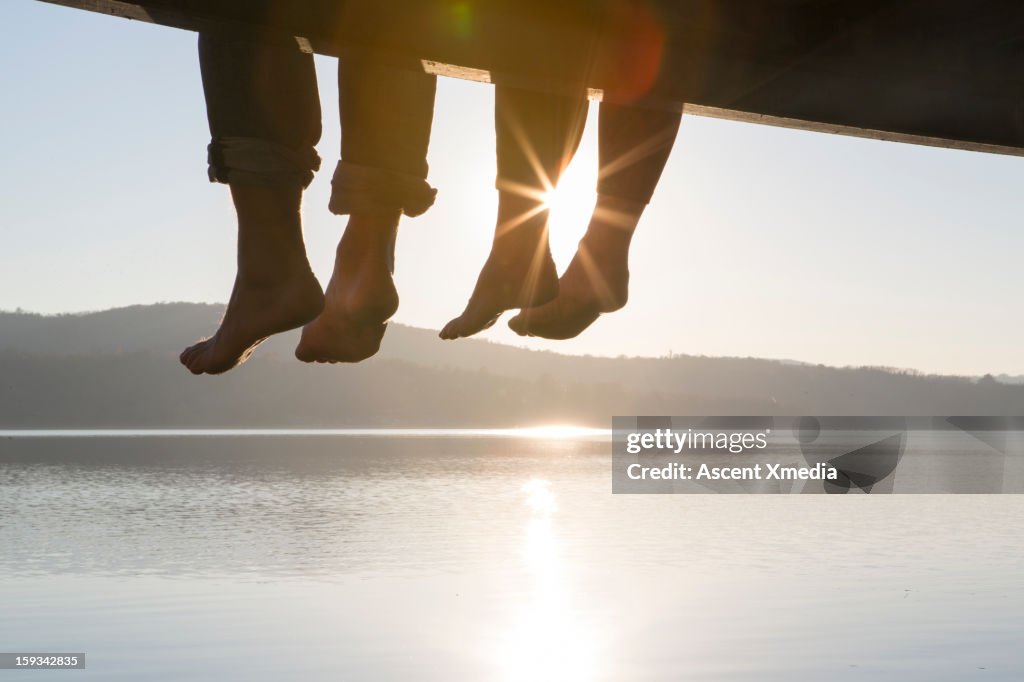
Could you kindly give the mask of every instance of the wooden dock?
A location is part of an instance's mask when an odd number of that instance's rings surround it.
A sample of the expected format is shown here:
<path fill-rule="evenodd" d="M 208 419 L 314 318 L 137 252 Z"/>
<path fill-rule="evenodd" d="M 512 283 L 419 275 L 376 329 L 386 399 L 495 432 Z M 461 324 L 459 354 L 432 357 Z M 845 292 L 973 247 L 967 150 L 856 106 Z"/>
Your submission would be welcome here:
<path fill-rule="evenodd" d="M 444 75 L 560 92 L 584 80 L 594 96 L 658 107 L 684 107 L 688 113 L 880 139 L 1009 154 L 1024 155 L 1024 3 L 1019 0 L 138 0 L 41 0 L 70 7 L 189 30 L 257 31 L 274 40 L 297 40 L 305 49 L 346 58 L 366 58 Z"/>

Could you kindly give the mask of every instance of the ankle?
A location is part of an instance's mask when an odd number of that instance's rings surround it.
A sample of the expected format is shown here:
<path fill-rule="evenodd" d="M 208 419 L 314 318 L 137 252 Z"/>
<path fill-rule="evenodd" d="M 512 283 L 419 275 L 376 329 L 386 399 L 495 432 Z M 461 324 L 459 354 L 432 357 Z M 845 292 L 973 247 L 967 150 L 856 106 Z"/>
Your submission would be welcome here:
<path fill-rule="evenodd" d="M 498 210 L 493 243 L 508 248 L 512 248 L 528 243 L 535 244 L 538 240 L 546 237 L 549 212 L 545 204 L 537 199 L 502 191 L 499 195 Z"/>
<path fill-rule="evenodd" d="M 592 222 L 579 243 L 579 250 L 587 252 L 590 256 L 599 261 L 613 263 L 620 261 L 624 264 L 630 248 L 633 232 L 623 230 L 616 226 L 611 226 L 598 222 Z"/>
<path fill-rule="evenodd" d="M 393 256 L 400 216 L 400 212 L 396 215 L 380 213 L 381 214 L 357 215 L 351 216 L 337 248 L 336 256 L 340 260 L 349 255 L 354 255 L 359 259 L 368 258 L 374 261 L 382 259 L 390 260 Z"/>
<path fill-rule="evenodd" d="M 611 233 L 618 232 L 626 235 L 630 239 L 635 230 L 646 207 L 644 203 L 608 195 L 599 194 L 596 203 L 589 229 Z"/>
<path fill-rule="evenodd" d="M 276 289 L 314 277 L 308 263 L 308 262 L 291 264 L 279 263 L 277 267 L 262 267 L 240 266 L 237 273 L 237 280 L 240 286 L 247 289 Z"/>
<path fill-rule="evenodd" d="M 298 245 L 282 243 L 275 248 L 256 248 L 240 249 L 237 266 L 237 278 L 241 284 L 254 288 L 279 286 L 284 283 L 300 279 L 314 278 L 304 247 L 300 242 Z"/>
<path fill-rule="evenodd" d="M 360 235 L 370 239 L 379 239 L 386 235 L 396 233 L 402 215 L 401 211 L 396 210 L 392 211 L 382 210 L 373 212 L 350 214 L 346 227 L 346 232 Z"/>
<path fill-rule="evenodd" d="M 538 248 L 546 248 L 548 238 L 547 211 L 541 211 L 525 219 L 521 213 L 513 216 L 500 216 L 492 242 L 492 254 L 509 257 L 515 259 L 527 256 L 531 257 L 537 252 Z"/>
<path fill-rule="evenodd" d="M 286 224 L 300 221 L 302 188 L 297 186 L 273 187 L 255 185 L 231 184 L 230 188 L 233 201 L 240 223 L 253 221 L 263 223 Z"/>

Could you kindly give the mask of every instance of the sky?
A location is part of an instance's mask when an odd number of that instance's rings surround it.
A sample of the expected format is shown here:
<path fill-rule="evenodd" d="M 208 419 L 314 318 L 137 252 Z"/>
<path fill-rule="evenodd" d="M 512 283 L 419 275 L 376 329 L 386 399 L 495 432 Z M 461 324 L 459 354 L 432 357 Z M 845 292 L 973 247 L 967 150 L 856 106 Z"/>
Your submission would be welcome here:
<path fill-rule="evenodd" d="M 687 115 L 657 192 L 638 229 L 631 258 L 631 297 L 626 309 L 603 318 L 577 339 L 561 342 L 519 338 L 500 322 L 482 338 L 574 354 L 753 356 L 838 365 L 876 365 L 958 374 L 1024 373 L 1024 324 L 1021 313 L 1024 195 L 1024 159 L 798 131 Z M 208 136 L 194 34 L 27 0 L 8 0 L 0 5 L 0 83 L 3 123 L 0 133 L 0 310 L 76 312 L 163 301 L 224 302 L 233 281 L 235 225 L 227 189 L 207 181 L 205 159 Z M 495 215 L 493 89 L 484 84 L 442 79 L 439 84 L 429 161 L 439 200 L 425 216 L 404 220 L 399 232 L 396 281 L 402 299 L 396 322 L 437 329 L 461 311 L 489 249 Z M 344 221 L 326 210 L 339 144 L 335 59 L 317 57 L 325 131 L 318 148 L 324 167 L 305 196 L 303 213 L 307 248 L 315 272 L 326 284 Z M 596 104 L 582 146 L 562 184 L 563 199 L 552 217 L 552 249 L 560 269 L 566 266 L 588 221 L 596 173 Z"/>

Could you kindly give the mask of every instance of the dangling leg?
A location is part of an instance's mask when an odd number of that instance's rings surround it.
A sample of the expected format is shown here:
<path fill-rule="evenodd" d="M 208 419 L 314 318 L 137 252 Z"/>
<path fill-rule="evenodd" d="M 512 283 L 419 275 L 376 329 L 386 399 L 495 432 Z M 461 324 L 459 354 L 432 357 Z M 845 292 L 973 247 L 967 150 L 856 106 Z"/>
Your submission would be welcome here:
<path fill-rule="evenodd" d="M 393 281 L 395 240 L 401 215 L 419 216 L 431 206 L 436 192 L 426 182 L 428 170 L 426 158 L 432 122 L 436 79 L 427 74 L 356 62 L 344 62 L 339 65 L 339 85 L 342 132 L 342 159 L 335 173 L 330 208 L 336 214 L 350 216 L 337 250 L 334 270 L 326 292 L 326 304 L 322 315 L 305 327 L 295 355 L 305 362 L 357 362 L 375 354 L 379 349 L 388 321 L 397 309 L 399 300 Z"/>
<path fill-rule="evenodd" d="M 268 336 L 301 326 L 318 315 L 323 306 L 323 293 L 310 268 L 303 243 L 300 213 L 301 194 L 320 164 L 313 147 L 320 136 L 320 112 L 312 57 L 293 47 L 264 44 L 254 40 L 204 34 L 200 36 L 200 58 L 212 139 L 209 149 L 211 181 L 229 184 L 238 219 L 237 272 L 233 290 L 219 329 L 212 337 L 187 348 L 179 359 L 194 374 L 219 374 L 239 365 Z"/>
<path fill-rule="evenodd" d="M 643 211 L 653 194 L 677 135 L 682 114 L 602 103 L 600 110 L 598 199 L 591 221 L 574 257 L 560 280 L 558 297 L 545 305 L 524 310 L 509 321 L 509 327 L 521 335 L 530 335 L 553 339 L 568 339 L 576 336 L 597 320 L 600 314 L 615 311 L 624 306 L 628 297 L 628 257 L 631 240 Z"/>
<path fill-rule="evenodd" d="M 576 97 L 557 96 L 499 86 L 495 94 L 499 202 L 497 221 L 492 248 L 464 312 L 445 326 L 440 335 L 444 339 L 467 337 L 491 326 L 505 310 L 542 304 L 554 298 L 558 291 L 557 275 L 548 244 L 546 199 L 556 185 L 578 146 L 587 113 L 587 99 L 581 94 Z"/>

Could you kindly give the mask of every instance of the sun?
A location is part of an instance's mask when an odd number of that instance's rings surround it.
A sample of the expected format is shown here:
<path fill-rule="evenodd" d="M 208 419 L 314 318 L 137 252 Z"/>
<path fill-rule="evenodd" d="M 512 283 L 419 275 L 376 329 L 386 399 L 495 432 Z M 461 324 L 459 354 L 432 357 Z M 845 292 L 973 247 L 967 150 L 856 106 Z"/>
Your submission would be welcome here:
<path fill-rule="evenodd" d="M 597 174 L 596 153 L 590 155 L 589 150 L 580 148 L 576 158 L 566 171 L 557 187 L 545 194 L 544 202 L 549 211 L 549 236 L 553 255 L 557 263 L 564 266 L 575 252 L 577 244 L 585 231 L 591 217 L 596 200 L 596 188 Z"/>

